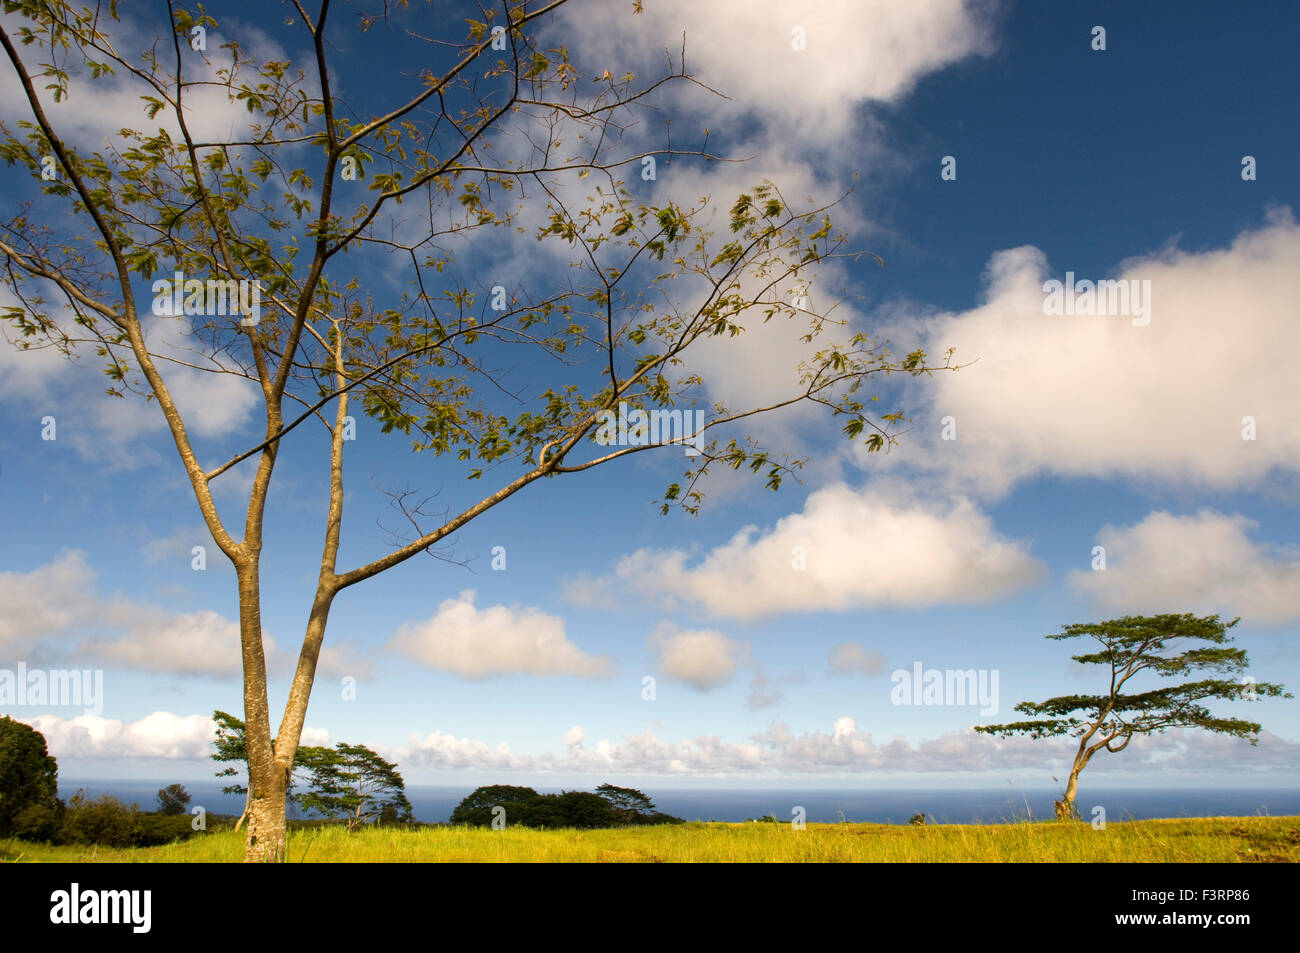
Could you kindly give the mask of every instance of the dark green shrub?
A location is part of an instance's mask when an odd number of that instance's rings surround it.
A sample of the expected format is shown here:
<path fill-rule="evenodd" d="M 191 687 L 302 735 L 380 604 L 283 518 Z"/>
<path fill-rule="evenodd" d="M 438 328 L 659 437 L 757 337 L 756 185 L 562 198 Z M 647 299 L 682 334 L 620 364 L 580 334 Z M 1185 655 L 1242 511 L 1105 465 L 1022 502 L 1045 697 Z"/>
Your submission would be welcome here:
<path fill-rule="evenodd" d="M 106 793 L 93 801 L 80 791 L 70 799 L 64 814 L 60 836 L 61 842 L 122 848 L 156 846 L 191 837 L 194 833 L 189 815 L 167 815 L 140 811 L 136 805 L 127 805 Z"/>

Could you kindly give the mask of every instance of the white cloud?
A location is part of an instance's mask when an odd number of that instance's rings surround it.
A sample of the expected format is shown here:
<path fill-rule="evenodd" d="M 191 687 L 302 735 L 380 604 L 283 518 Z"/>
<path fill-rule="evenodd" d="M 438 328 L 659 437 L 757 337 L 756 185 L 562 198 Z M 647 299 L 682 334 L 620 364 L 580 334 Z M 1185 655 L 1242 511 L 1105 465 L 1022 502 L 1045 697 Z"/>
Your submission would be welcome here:
<path fill-rule="evenodd" d="M 97 577 L 81 551 L 66 551 L 49 564 L 26 573 L 0 572 L 0 651 L 13 658 L 26 653 L 73 652 L 81 665 L 88 661 L 128 669 L 186 675 L 235 675 L 241 671 L 239 631 L 238 624 L 211 610 L 177 613 L 119 596 L 106 596 L 96 592 Z M 265 635 L 268 654 L 275 651 L 274 639 Z M 120 636 L 101 635 L 100 632 L 122 632 Z M 87 630 L 97 633 L 87 637 Z"/>
<path fill-rule="evenodd" d="M 853 127 L 856 106 L 872 101 L 892 101 L 908 92 L 922 76 L 966 58 L 992 50 L 986 21 L 977 5 L 963 0 L 915 0 L 905 4 L 880 0 L 825 0 L 816 4 L 794 5 L 767 0 L 714 0 L 706 4 L 688 0 L 660 0 L 645 4 L 643 13 L 593 16 L 587 9 L 563 10 L 564 32 L 595 72 L 608 67 L 616 74 L 664 68 L 665 52 L 677 58 L 685 36 L 688 69 L 698 80 L 737 100 L 732 123 L 756 116 L 793 140 L 836 139 Z M 718 102 L 695 93 L 689 100 L 720 109 Z M 796 27 L 803 32 L 805 50 L 795 49 Z"/>
<path fill-rule="evenodd" d="M 615 741 L 602 739 L 592 744 L 572 743 L 576 728 L 565 734 L 566 753 L 516 754 L 505 744 L 494 746 L 437 732 L 424 736 L 412 735 L 404 752 L 396 753 L 402 763 L 425 767 L 547 773 L 583 773 L 607 777 L 617 774 L 727 776 L 747 775 L 966 774 L 1000 771 L 1058 772 L 1071 756 L 1070 741 L 990 737 L 966 728 L 912 743 L 901 737 L 879 742 L 860 730 L 851 716 L 836 718 L 829 731 L 812 731 L 797 735 L 780 723 L 747 741 L 729 742 L 715 736 L 700 736 L 678 742 L 661 740 L 650 730 Z M 1089 768 L 1090 775 L 1135 773 L 1148 774 L 1153 769 L 1203 773 L 1208 763 L 1268 772 L 1293 771 L 1300 745 L 1262 731 L 1258 744 L 1178 728 L 1158 737 L 1136 738 L 1123 755 L 1097 759 Z"/>
<path fill-rule="evenodd" d="M 87 564 L 85 554 L 79 551 L 64 551 L 51 564 L 26 572 L 0 572 L 0 651 L 7 656 L 30 650 L 43 637 L 66 630 L 93 613 L 95 601 L 90 594 L 93 589 L 94 574 Z"/>
<path fill-rule="evenodd" d="M 58 759 L 146 758 L 200 759 L 210 755 L 214 729 L 211 718 L 200 715 L 181 716 L 160 710 L 131 723 L 87 714 L 66 720 L 49 714 L 24 720 L 45 736 L 50 753 Z"/>
<path fill-rule="evenodd" d="M 210 715 L 180 715 L 158 710 L 133 722 L 88 715 L 65 719 L 51 714 L 21 720 L 35 728 L 45 737 L 49 751 L 58 760 L 145 758 L 186 759 L 207 759 L 213 751 L 214 726 Z M 329 743 L 329 731 L 305 725 L 300 743 L 307 745 L 325 745 Z"/>
<path fill-rule="evenodd" d="M 411 735 L 401 760 L 414 766 L 451 769 L 470 768 L 484 768 L 498 770 L 516 770 L 530 766 L 533 759 L 526 756 L 518 757 L 512 754 L 508 745 L 503 743 L 491 748 L 484 742 L 458 738 L 440 731 L 434 731 L 422 737 L 417 734 Z"/>
<path fill-rule="evenodd" d="M 808 495 L 803 511 L 784 517 L 766 534 L 749 525 L 691 567 L 683 550 L 640 550 L 620 560 L 614 574 L 626 588 L 661 595 L 670 607 L 681 601 L 723 617 L 747 619 L 787 612 L 886 607 L 916 608 L 946 603 L 975 603 L 1002 597 L 1036 581 L 1043 569 L 1022 544 L 998 536 L 989 518 L 969 501 L 961 498 L 945 506 L 834 484 Z M 805 569 L 795 568 L 803 557 Z"/>
<path fill-rule="evenodd" d="M 828 664 L 830 672 L 838 674 L 852 674 L 875 675 L 882 673 L 885 662 L 885 656 L 879 652 L 867 650 L 858 643 L 841 643 L 831 649 L 828 656 Z"/>
<path fill-rule="evenodd" d="M 311 726 L 304 725 L 300 740 L 300 745 L 305 746 L 327 746 L 330 742 L 330 734 L 328 730 L 315 728 Z"/>
<path fill-rule="evenodd" d="M 403 624 L 389 645 L 430 668 L 476 679 L 497 674 L 572 675 L 587 677 L 600 677 L 612 673 L 612 662 L 608 656 L 590 657 L 566 638 L 563 620 L 535 608 L 496 606 L 480 609 L 475 606 L 475 592 L 466 590 L 456 598 L 443 601 L 434 615 L 425 622 Z"/>
<path fill-rule="evenodd" d="M 1196 252 L 1169 250 L 1124 262 L 1113 275 L 1079 273 L 1067 261 L 1049 269 L 1043 252 L 1031 246 L 997 252 L 989 262 L 986 303 L 969 311 L 938 316 L 930 322 L 923 338 L 932 355 L 955 346 L 957 361 L 978 361 L 957 373 L 940 373 L 916 388 L 916 400 L 923 402 L 902 463 L 919 463 L 950 476 L 955 485 L 998 493 L 1037 473 L 1177 481 L 1224 489 L 1251 486 L 1274 470 L 1300 471 L 1300 416 L 1295 413 L 1294 371 L 1278 355 L 1300 350 L 1300 323 L 1294 319 L 1300 294 L 1300 229 L 1288 209 L 1272 213 L 1264 227 L 1242 232 L 1228 248 Z M 1150 280 L 1150 324 L 1136 327 L 1128 316 L 1044 315 L 1044 280 L 1063 280 L 1068 269 L 1080 279 Z M 957 440 L 940 441 L 940 420 L 954 417 Z M 1254 418 L 1257 439 L 1243 440 L 1244 417 Z"/>
<path fill-rule="evenodd" d="M 1245 517 L 1201 509 L 1195 516 L 1177 516 L 1161 511 L 1151 513 L 1138 523 L 1127 527 L 1105 526 L 1095 538 L 1106 550 L 1105 571 L 1072 570 L 1069 584 L 1102 610 L 1141 614 L 1193 611 L 1243 617 L 1250 624 L 1280 624 L 1300 619 L 1300 549 L 1276 547 L 1250 541 L 1246 531 L 1259 525 Z"/>
<path fill-rule="evenodd" d="M 664 675 L 670 679 L 685 682 L 700 691 L 706 691 L 728 682 L 735 673 L 739 643 L 714 630 L 681 630 L 672 624 L 666 622 L 659 625 L 649 641 L 649 647 L 658 657 L 658 663 Z"/>
<path fill-rule="evenodd" d="M 182 141 L 182 134 L 171 109 L 163 109 L 150 121 L 140 94 L 157 92 L 123 68 L 93 79 L 88 68 L 74 60 L 65 64 L 70 74 L 68 95 L 56 103 L 52 91 L 36 84 L 41 105 L 63 138 L 86 150 L 101 149 L 108 138 L 118 141 L 117 132 L 124 127 L 139 130 L 148 135 L 165 129 L 173 141 Z M 222 46 L 237 38 L 242 50 L 258 63 L 291 58 L 288 53 L 263 30 L 247 22 L 236 24 L 226 21 L 222 30 L 208 30 L 206 52 L 185 57 L 186 79 L 192 84 L 185 92 L 186 124 L 197 142 L 238 138 L 250 132 L 255 117 L 237 100 L 220 87 L 220 70 L 230 70 L 233 54 Z M 134 18 L 125 16 L 119 20 L 99 19 L 95 26 L 129 63 L 138 52 L 171 41 L 166 22 L 155 17 Z M 27 102 L 22 96 L 7 99 L 2 113 L 8 121 L 29 118 Z M 5 16 L 6 28 L 12 31 L 30 22 L 26 18 Z M 23 57 L 31 68 L 36 58 L 25 53 Z M 13 75 L 5 62 L 7 78 Z"/>
<path fill-rule="evenodd" d="M 158 671 L 181 675 L 234 676 L 242 671 L 239 623 L 209 610 L 174 614 L 134 606 L 130 612 L 129 632 L 118 640 L 86 639 L 77 648 L 78 654 L 103 663 L 138 670 Z M 269 656 L 275 652 L 274 639 L 264 634 L 265 650 Z"/>

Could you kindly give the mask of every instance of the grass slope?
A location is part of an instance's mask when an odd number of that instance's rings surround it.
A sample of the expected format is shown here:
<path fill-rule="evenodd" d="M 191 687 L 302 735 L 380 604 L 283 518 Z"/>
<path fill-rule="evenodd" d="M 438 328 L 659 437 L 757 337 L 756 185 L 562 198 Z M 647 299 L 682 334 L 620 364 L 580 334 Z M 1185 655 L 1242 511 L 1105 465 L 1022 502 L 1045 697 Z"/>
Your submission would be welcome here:
<path fill-rule="evenodd" d="M 411 831 L 380 829 L 349 834 L 340 827 L 306 828 L 290 831 L 290 862 L 1114 862 L 1294 862 L 1300 860 L 1300 817 L 1179 819 L 1114 822 L 1097 831 L 1086 823 L 1034 822 L 993 825 L 938 825 L 919 827 L 872 824 L 810 824 L 802 831 L 771 823 L 732 824 L 695 822 L 682 825 L 587 831 L 432 827 Z M 224 829 L 168 846 L 128 849 L 75 846 L 56 847 L 12 841 L 0 842 L 0 860 L 26 862 L 237 862 L 243 859 L 243 835 Z"/>

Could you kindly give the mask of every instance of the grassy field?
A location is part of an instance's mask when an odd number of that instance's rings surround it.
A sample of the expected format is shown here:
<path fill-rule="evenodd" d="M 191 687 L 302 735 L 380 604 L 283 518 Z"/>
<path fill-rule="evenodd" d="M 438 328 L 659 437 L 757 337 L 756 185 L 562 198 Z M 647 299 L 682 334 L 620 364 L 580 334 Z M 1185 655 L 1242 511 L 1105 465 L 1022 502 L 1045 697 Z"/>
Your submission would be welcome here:
<path fill-rule="evenodd" d="M 690 823 L 683 825 L 587 831 L 508 829 L 504 831 L 447 827 L 424 828 L 416 831 L 381 829 L 348 834 L 340 827 L 298 829 L 290 832 L 289 861 L 294 862 L 1084 862 L 1290 862 L 1300 861 L 1300 816 L 1153 820 L 1109 823 L 1103 831 L 1084 823 L 1033 822 L 993 825 L 938 825 L 919 827 L 871 824 L 810 824 L 800 832 L 785 824 Z M 242 860 L 243 836 L 226 829 L 167 846 L 132 849 L 45 846 L 14 841 L 0 842 L 0 860 L 26 862 L 236 862 Z"/>

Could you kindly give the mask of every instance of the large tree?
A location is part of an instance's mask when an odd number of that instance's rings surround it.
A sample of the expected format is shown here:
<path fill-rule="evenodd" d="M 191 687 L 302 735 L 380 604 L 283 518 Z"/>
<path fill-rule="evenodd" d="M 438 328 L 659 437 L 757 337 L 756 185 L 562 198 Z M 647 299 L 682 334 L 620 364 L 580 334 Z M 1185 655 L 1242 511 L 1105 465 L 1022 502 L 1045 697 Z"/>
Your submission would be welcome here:
<path fill-rule="evenodd" d="M 30 726 L 6 716 L 0 716 L 0 837 L 20 836 L 38 840 L 52 836 L 58 824 L 60 807 L 57 797 L 57 762 L 48 752 L 44 735 Z"/>
<path fill-rule="evenodd" d="M 1057 817 L 1074 818 L 1079 775 L 1100 751 L 1122 752 L 1136 736 L 1157 734 L 1176 727 L 1193 728 L 1247 739 L 1255 745 L 1262 725 L 1244 719 L 1215 715 L 1202 703 L 1214 700 L 1254 700 L 1261 696 L 1289 696 L 1282 686 L 1242 677 L 1249 665 L 1245 650 L 1227 645 L 1233 640 L 1228 632 L 1239 620 L 1223 623 L 1218 615 L 1166 614 L 1148 617 L 1130 616 L 1104 622 L 1071 624 L 1046 638 L 1059 640 L 1089 637 L 1098 642 L 1099 650 L 1071 656 L 1076 663 L 1101 666 L 1109 685 L 1103 693 L 1060 696 L 1040 702 L 1021 702 L 1014 710 L 1036 717 L 1032 720 L 975 727 L 976 732 L 1004 736 L 1022 734 L 1035 738 L 1070 736 L 1079 738 L 1062 799 L 1056 803 Z M 1171 685 L 1152 685 L 1142 674 L 1163 678 L 1186 676 L 1194 672 L 1220 675 Z"/>
<path fill-rule="evenodd" d="M 471 520 L 536 484 L 588 471 L 641 451 L 698 441 L 699 449 L 665 491 L 661 509 L 699 510 L 702 479 L 714 464 L 753 470 L 774 490 L 802 461 L 767 448 L 741 429 L 748 417 L 800 404 L 819 404 L 873 452 L 893 443 L 904 415 L 874 413 L 859 387 L 874 375 L 930 371 L 925 352 L 894 356 L 884 342 L 848 330 L 806 294 L 821 263 L 849 253 L 825 206 L 794 206 L 768 181 L 721 205 L 731 213 L 720 235 L 706 227 L 715 203 L 680 204 L 647 183 L 652 162 L 708 162 L 707 130 L 632 147 L 633 132 L 668 85 L 698 85 L 676 51 L 661 75 L 644 83 L 605 64 L 580 72 L 562 47 L 541 48 L 537 36 L 564 1 L 508 0 L 469 19 L 468 38 L 430 37 L 444 15 L 414 23 L 405 3 L 354 4 L 342 19 L 328 0 L 268 11 L 268 28 L 311 49 L 307 64 L 256 60 L 234 39 L 209 52 L 203 43 L 221 24 L 168 0 L 166 18 L 119 27 L 117 4 L 82 6 L 62 0 L 9 2 L 0 42 L 16 77 L 9 91 L 30 117 L 16 128 L 0 128 L 0 156 L 9 164 L 8 201 L 32 199 L 0 223 L 4 278 L 18 302 L 4 312 L 25 347 L 95 348 L 119 397 L 142 394 L 159 408 L 209 534 L 235 569 L 250 787 L 246 856 L 249 861 L 283 859 L 287 792 L 332 605 L 342 591 L 436 548 Z M 300 652 L 278 731 L 272 730 L 261 617 L 265 520 L 279 454 L 316 420 L 328 435 L 321 549 Z M 494 485 L 434 520 L 407 492 L 390 491 L 409 534 L 351 568 L 338 565 L 344 512 L 344 457 L 358 405 L 378 426 Z M 809 347 L 788 394 L 758 406 L 726 406 L 692 359 L 701 345 L 759 332 L 770 322 L 795 322 Z M 223 462 L 208 462 L 172 386 L 179 372 L 245 377 L 260 399 L 258 431 Z M 61 124 L 60 102 L 75 101 L 92 79 L 138 95 L 139 112 L 114 117 L 115 134 L 91 142 L 83 124 Z M 559 265 L 511 283 L 464 276 L 453 263 L 497 260 L 524 231 Z M 219 137 L 195 132 L 195 101 L 211 109 L 214 92 L 237 105 L 244 124 Z M 380 37 L 429 44 L 422 74 L 387 73 Z M 237 527 L 214 498 L 214 486 L 242 466 L 250 482 Z M 676 412 L 685 407 L 708 412 L 704 426 L 639 428 L 642 411 Z M 611 447 L 601 426 L 624 407 L 633 427 Z M 187 350 L 164 346 L 155 327 L 186 327 Z M 404 266 L 407 292 L 364 277 Z M 527 381 L 506 379 L 505 367 L 527 366 Z M 332 53 L 347 30 L 348 57 Z M 631 168 L 636 192 L 620 175 Z"/>

